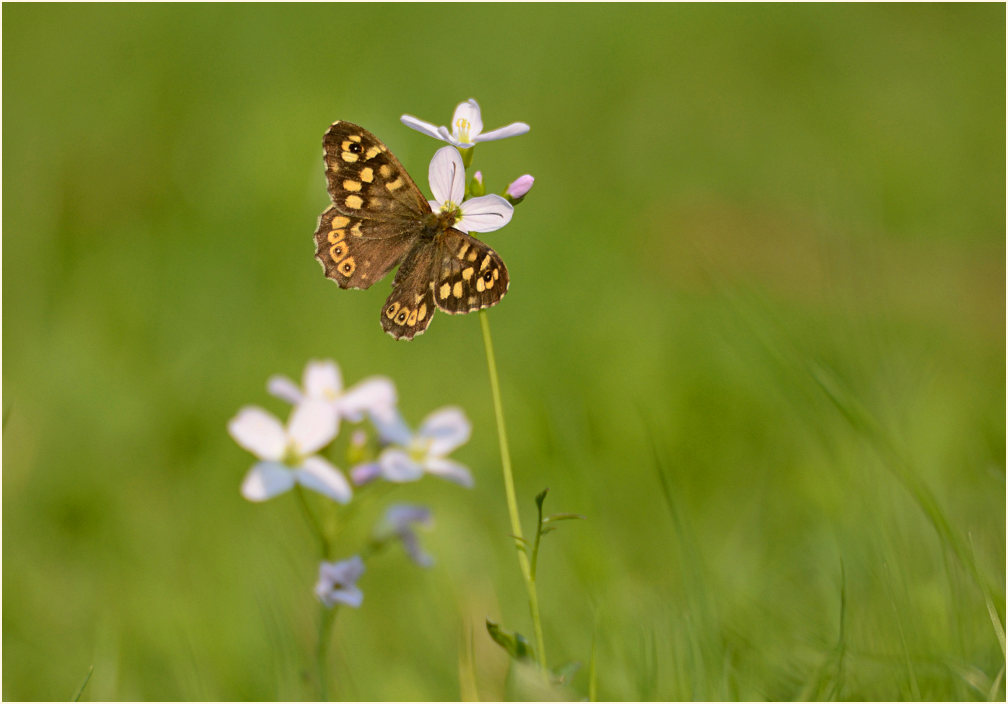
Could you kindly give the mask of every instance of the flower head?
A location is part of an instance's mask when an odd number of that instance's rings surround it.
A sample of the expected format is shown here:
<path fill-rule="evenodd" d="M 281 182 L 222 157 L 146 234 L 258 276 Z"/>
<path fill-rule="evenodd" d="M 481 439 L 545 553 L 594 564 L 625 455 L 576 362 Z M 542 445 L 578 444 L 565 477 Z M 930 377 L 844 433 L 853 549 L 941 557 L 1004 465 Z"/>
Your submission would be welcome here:
<path fill-rule="evenodd" d="M 356 555 L 349 559 L 334 563 L 324 561 L 320 563 L 318 581 L 315 587 L 315 594 L 329 609 L 337 603 L 342 603 L 355 608 L 359 607 L 363 600 L 363 593 L 356 584 L 364 571 L 364 564 L 361 558 Z"/>
<path fill-rule="evenodd" d="M 434 200 L 428 202 L 434 212 L 453 213 L 456 218 L 452 226 L 464 232 L 489 232 L 499 229 L 509 222 L 513 214 L 513 206 L 499 195 L 493 194 L 480 196 L 463 201 L 465 193 L 465 168 L 461 157 L 455 147 L 443 147 L 436 152 L 429 166 L 429 179 Z"/>
<path fill-rule="evenodd" d="M 258 407 L 245 407 L 228 423 L 228 431 L 237 443 L 260 459 L 245 476 L 241 488 L 242 496 L 251 501 L 263 501 L 290 490 L 296 483 L 341 503 L 349 502 L 352 494 L 351 487 L 341 472 L 326 460 L 314 453 L 327 445 L 336 435 L 337 417 L 330 404 L 313 400 L 305 400 L 294 408 L 286 426 L 272 415 Z"/>
<path fill-rule="evenodd" d="M 491 141 L 526 133 L 531 129 L 526 123 L 518 122 L 484 133 L 479 105 L 473 98 L 456 106 L 450 128 L 443 126 L 439 127 L 410 115 L 402 115 L 401 120 L 406 126 L 460 148 L 469 148 L 480 142 Z"/>
<path fill-rule="evenodd" d="M 405 482 L 419 480 L 426 472 L 470 488 L 474 482 L 467 467 L 447 458 L 448 454 L 469 440 L 472 426 L 460 408 L 447 407 L 438 410 L 427 416 L 416 433 L 412 432 L 397 412 L 384 416 L 372 416 L 382 441 L 391 445 L 382 451 L 376 462 L 360 465 L 352 470 L 351 474 L 355 483 L 362 484 L 380 477 L 393 482 Z"/>
<path fill-rule="evenodd" d="M 418 565 L 422 567 L 428 567 L 433 564 L 433 558 L 420 547 L 419 540 L 414 530 L 414 526 L 430 527 L 433 522 L 430 510 L 423 506 L 403 504 L 396 504 L 389 507 L 375 534 L 375 542 L 383 542 L 390 539 L 399 539 L 410 558 Z"/>
<path fill-rule="evenodd" d="M 321 361 L 310 361 L 305 367 L 301 388 L 286 376 L 276 375 L 269 379 L 267 388 L 270 393 L 293 404 L 297 404 L 307 399 L 322 401 L 331 404 L 337 416 L 352 422 L 360 422 L 367 412 L 383 413 L 394 407 L 397 401 L 395 386 L 391 380 L 380 376 L 369 377 L 348 389 L 344 389 L 342 376 L 338 365 L 331 360 Z"/>

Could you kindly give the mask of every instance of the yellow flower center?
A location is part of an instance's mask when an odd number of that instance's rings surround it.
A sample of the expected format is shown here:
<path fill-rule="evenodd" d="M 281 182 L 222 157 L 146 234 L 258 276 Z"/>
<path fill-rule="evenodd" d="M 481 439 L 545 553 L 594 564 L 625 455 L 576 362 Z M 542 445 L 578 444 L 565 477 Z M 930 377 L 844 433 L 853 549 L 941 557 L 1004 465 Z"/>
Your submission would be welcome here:
<path fill-rule="evenodd" d="M 455 124 L 457 139 L 463 143 L 469 143 L 470 139 L 469 132 L 472 124 L 467 120 L 463 118 L 459 118 Z"/>

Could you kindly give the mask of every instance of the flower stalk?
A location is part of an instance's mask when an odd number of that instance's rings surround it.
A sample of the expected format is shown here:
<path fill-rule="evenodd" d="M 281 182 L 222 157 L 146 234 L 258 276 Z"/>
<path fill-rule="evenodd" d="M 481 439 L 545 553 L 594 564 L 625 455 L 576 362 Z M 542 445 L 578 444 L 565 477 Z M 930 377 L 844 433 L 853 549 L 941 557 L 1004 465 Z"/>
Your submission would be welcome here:
<path fill-rule="evenodd" d="M 486 310 L 480 310 L 479 315 L 485 348 L 498 435 L 506 497 L 512 532 L 517 550 L 519 564 L 526 587 L 536 643 L 535 654 L 541 671 L 544 675 L 547 670 L 544 642 L 535 581 L 526 550 L 526 542 L 522 535 L 520 516 L 517 502 L 503 412 L 498 376 L 492 340 Z"/>

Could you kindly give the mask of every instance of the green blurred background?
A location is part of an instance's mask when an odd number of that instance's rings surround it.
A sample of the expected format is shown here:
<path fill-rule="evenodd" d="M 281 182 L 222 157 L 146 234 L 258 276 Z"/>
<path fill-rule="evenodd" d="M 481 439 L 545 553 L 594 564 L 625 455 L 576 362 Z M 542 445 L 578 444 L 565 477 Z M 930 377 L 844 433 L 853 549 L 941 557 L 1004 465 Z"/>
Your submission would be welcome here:
<path fill-rule="evenodd" d="M 523 587 L 511 545 L 478 316 L 438 316 L 424 337 L 398 344 L 377 323 L 388 280 L 365 292 L 338 290 L 313 259 L 312 231 L 327 202 L 321 162 L 321 135 L 334 119 L 355 121 L 380 136 L 426 190 L 426 165 L 439 144 L 399 124 L 403 112 L 446 125 L 457 102 L 476 97 L 488 130 L 520 119 L 533 126 L 529 135 L 479 147 L 475 158 L 493 191 L 528 171 L 537 183 L 508 228 L 485 236 L 510 267 L 511 292 L 490 314 L 526 532 L 532 527 L 534 494 L 550 486 L 546 509 L 586 515 L 544 539 L 539 585 L 550 663 L 585 665 L 557 696 L 586 697 L 594 642 L 599 699 L 1004 699 L 1005 468 L 1005 6 L 450 5 L 3 5 L 3 698 L 71 699 L 94 666 L 83 699 L 313 699 L 316 548 L 291 494 L 259 506 L 242 500 L 237 487 L 253 459 L 228 437 L 225 424 L 245 403 L 285 412 L 263 387 L 274 372 L 298 378 L 307 359 L 335 358 L 350 383 L 376 373 L 393 377 L 410 422 L 447 403 L 463 406 L 475 424 L 471 442 L 456 453 L 478 479 L 471 492 L 433 479 L 398 487 L 387 499 L 426 502 L 438 520 L 423 542 L 438 564 L 422 572 L 393 550 L 368 564 L 363 608 L 339 613 L 333 648 L 335 696 L 347 699 L 449 699 L 529 696 L 483 629 L 484 617 L 532 635 Z M 350 555 L 384 503 L 362 508 L 341 555 Z"/>

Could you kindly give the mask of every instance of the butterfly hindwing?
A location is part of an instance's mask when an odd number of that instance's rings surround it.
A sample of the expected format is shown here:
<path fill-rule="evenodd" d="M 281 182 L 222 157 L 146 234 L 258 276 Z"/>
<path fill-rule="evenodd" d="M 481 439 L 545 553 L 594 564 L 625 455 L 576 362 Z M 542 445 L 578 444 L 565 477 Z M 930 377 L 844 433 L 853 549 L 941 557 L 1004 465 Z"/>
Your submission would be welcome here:
<path fill-rule="evenodd" d="M 437 309 L 434 302 L 433 277 L 435 250 L 430 241 L 417 243 L 404 260 L 394 279 L 392 291 L 384 303 L 381 315 L 381 323 L 384 330 L 395 338 L 409 340 L 425 331 Z"/>
<path fill-rule="evenodd" d="M 335 206 L 331 206 L 320 217 L 315 236 L 316 258 L 322 265 L 326 276 L 336 281 L 340 287 L 366 289 L 386 275 L 405 256 L 417 235 L 407 228 L 400 234 L 386 232 L 388 228 L 376 224 L 360 217 L 341 214 Z"/>
<path fill-rule="evenodd" d="M 502 260 L 496 252 L 479 240 L 456 229 L 449 229 L 435 237 L 437 256 L 434 274 L 433 293 L 437 307 L 450 314 L 462 314 L 493 306 L 499 302 L 507 291 L 509 284 L 508 272 Z"/>

